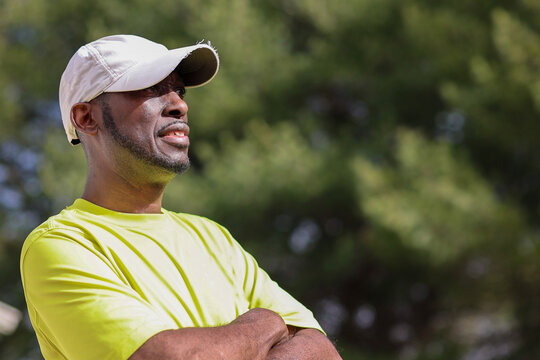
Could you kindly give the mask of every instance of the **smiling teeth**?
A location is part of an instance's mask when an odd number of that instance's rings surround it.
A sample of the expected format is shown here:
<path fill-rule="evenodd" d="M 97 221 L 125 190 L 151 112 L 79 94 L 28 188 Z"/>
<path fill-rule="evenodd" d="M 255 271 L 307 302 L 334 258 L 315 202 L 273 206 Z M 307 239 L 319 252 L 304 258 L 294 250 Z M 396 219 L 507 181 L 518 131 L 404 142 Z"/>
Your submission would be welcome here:
<path fill-rule="evenodd" d="M 185 136 L 185 133 L 180 131 L 175 131 L 168 134 L 169 135 L 181 137 Z"/>

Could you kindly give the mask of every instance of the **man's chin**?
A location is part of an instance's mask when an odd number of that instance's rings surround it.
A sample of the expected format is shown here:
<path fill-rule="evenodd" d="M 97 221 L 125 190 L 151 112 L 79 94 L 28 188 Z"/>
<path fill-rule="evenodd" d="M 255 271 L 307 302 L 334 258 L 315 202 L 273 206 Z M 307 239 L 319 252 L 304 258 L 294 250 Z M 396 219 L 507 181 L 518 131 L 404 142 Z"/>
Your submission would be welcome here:
<path fill-rule="evenodd" d="M 187 161 L 177 162 L 162 162 L 158 164 L 154 164 L 166 171 L 172 173 L 179 175 L 183 173 L 189 169 L 190 167 L 190 162 L 188 159 Z"/>
<path fill-rule="evenodd" d="M 174 172 L 178 175 L 179 175 L 187 171 L 190 167 L 190 163 L 188 161 L 187 164 L 183 164 L 179 167 L 175 168 L 175 170 Z"/>

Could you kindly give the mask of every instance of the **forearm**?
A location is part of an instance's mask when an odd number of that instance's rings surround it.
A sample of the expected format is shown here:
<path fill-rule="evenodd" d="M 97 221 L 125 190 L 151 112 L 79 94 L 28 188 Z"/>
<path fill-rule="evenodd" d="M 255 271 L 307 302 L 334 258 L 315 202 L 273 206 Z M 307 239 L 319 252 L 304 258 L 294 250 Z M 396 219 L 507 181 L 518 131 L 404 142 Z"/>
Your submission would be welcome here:
<path fill-rule="evenodd" d="M 328 338 L 324 334 L 317 330 L 313 329 L 301 329 L 295 333 L 295 335 L 287 341 L 283 342 L 278 345 L 273 347 L 269 352 L 265 360 L 283 360 L 287 359 L 304 360 L 341 360 L 340 356 L 335 348 Z"/>
<path fill-rule="evenodd" d="M 167 360 L 181 359 L 190 360 L 242 360 L 246 359 L 263 360 L 273 346 L 288 339 L 287 329 L 280 316 L 268 310 L 262 309 L 254 309 L 236 319 L 228 325 L 210 328 L 188 328 L 164 331 L 155 335 L 140 347 L 128 360 L 162 359 Z"/>

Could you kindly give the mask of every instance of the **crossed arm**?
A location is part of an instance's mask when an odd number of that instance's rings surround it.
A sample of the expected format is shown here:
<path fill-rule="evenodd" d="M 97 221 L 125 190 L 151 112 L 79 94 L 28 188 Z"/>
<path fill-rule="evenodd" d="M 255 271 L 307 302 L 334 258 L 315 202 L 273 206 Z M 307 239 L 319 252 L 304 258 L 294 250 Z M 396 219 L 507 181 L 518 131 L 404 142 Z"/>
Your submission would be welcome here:
<path fill-rule="evenodd" d="M 291 327 L 287 327 L 280 316 L 271 310 L 257 308 L 249 311 L 228 324 L 220 327 L 196 328 L 187 328 L 176 330 L 169 330 L 158 333 L 145 342 L 128 360 L 162 359 L 173 360 L 177 359 L 210 360 L 278 360 L 282 359 L 313 360 L 340 360 L 341 358 L 332 344 L 322 333 L 314 329 L 298 329 Z"/>

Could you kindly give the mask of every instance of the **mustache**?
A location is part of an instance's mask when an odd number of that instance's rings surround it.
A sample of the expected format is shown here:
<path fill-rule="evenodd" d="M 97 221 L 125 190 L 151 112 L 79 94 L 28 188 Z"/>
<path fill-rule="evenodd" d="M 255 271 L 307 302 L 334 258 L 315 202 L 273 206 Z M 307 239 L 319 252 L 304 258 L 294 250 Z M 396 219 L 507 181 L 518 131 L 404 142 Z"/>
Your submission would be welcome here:
<path fill-rule="evenodd" d="M 182 120 L 176 120 L 163 126 L 159 129 L 158 130 L 158 134 L 165 130 L 167 128 L 173 125 L 178 124 L 182 124 L 187 125 L 187 122 Z"/>

